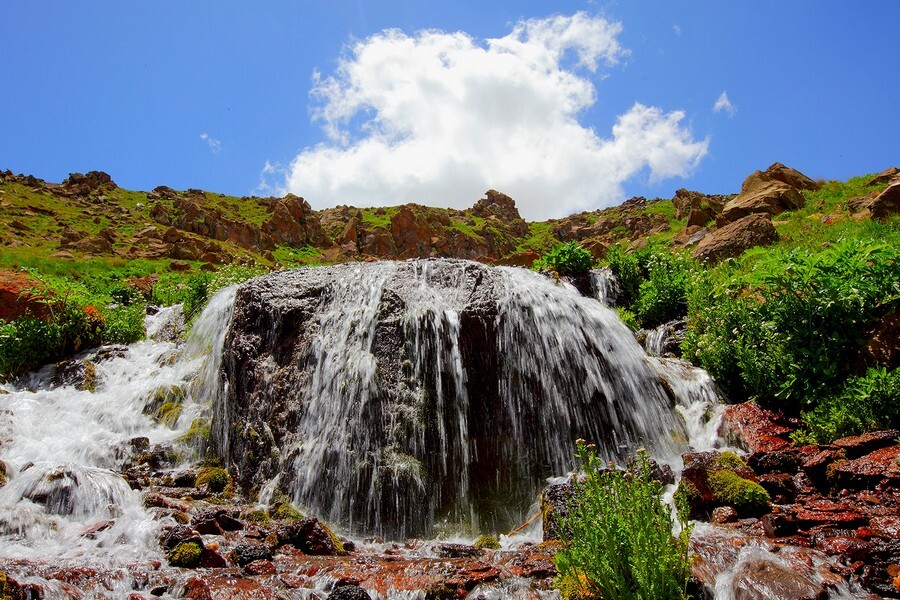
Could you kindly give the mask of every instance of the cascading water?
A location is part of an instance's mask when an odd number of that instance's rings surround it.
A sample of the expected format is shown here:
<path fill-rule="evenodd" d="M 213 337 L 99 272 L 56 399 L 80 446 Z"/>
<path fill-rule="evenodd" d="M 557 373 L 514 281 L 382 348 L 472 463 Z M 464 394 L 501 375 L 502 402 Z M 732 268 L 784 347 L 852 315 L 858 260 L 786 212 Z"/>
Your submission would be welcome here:
<path fill-rule="evenodd" d="M 685 446 L 686 430 L 673 406 L 679 402 L 677 389 L 664 384 L 660 374 L 613 311 L 571 289 L 524 269 L 487 267 L 467 261 L 423 260 L 400 263 L 353 264 L 270 274 L 240 288 L 234 322 L 226 340 L 224 371 L 228 389 L 214 413 L 214 430 L 242 485 L 286 492 L 302 507 L 352 531 L 396 538 L 430 535 L 443 520 L 469 529 L 505 531 L 521 521 L 545 478 L 573 468 L 572 451 L 576 437 L 594 440 L 608 458 L 623 456 L 641 444 L 663 459 L 676 457 Z"/>
<path fill-rule="evenodd" d="M 134 491 L 118 472 L 136 439 L 142 448 L 174 443 L 187 432 L 192 420 L 205 409 L 210 390 L 219 388 L 217 359 L 233 302 L 233 289 L 216 296 L 194 327 L 189 343 L 179 349 L 174 343 L 146 340 L 127 347 L 108 347 L 82 357 L 94 372 L 96 387 L 93 391 L 69 385 L 55 385 L 52 365 L 29 377 L 19 385 L 5 384 L 0 404 L 4 417 L 0 426 L 0 458 L 6 465 L 9 481 L 0 490 L 0 560 L 53 560 L 58 566 L 70 563 L 114 566 L 161 557 L 157 537 L 160 526 L 166 524 L 144 508 L 140 492 Z M 180 416 L 164 425 L 147 414 L 148 401 L 158 390 L 187 389 Z M 171 314 L 172 309 L 147 318 L 146 329 L 154 333 Z"/>

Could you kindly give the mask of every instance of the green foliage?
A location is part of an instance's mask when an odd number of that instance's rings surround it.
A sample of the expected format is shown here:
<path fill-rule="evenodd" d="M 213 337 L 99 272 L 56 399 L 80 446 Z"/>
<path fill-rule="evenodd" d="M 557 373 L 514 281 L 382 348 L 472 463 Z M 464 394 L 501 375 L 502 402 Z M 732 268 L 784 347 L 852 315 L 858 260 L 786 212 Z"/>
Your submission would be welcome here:
<path fill-rule="evenodd" d="M 170 551 L 167 557 L 169 564 L 174 567 L 195 568 L 199 566 L 202 553 L 202 549 L 198 543 L 194 542 L 181 542 Z"/>
<path fill-rule="evenodd" d="M 632 312 L 641 327 L 651 328 L 673 319 L 681 317 L 686 313 L 688 288 L 694 263 L 681 254 L 675 254 L 665 248 L 653 246 L 630 253 L 625 252 L 620 246 L 612 246 L 606 258 L 612 271 L 618 277 L 622 290 L 622 295 L 619 304 Z"/>
<path fill-rule="evenodd" d="M 141 300 L 126 304 L 108 306 L 102 310 L 104 321 L 103 333 L 102 335 L 104 343 L 115 344 L 130 344 L 145 338 L 144 319 L 146 315 L 146 307 Z"/>
<path fill-rule="evenodd" d="M 50 323 L 43 320 L 31 317 L 25 317 L 9 323 L 0 323 L 0 377 L 15 377 L 36 367 L 52 361 L 57 357 L 60 344 L 60 327 L 55 323 Z"/>
<path fill-rule="evenodd" d="M 637 256 L 633 253 L 627 253 L 620 245 L 614 245 L 609 250 L 606 257 L 610 268 L 614 274 L 618 277 L 622 290 L 622 298 L 620 304 L 627 307 L 631 306 L 638 295 L 638 290 L 643 278 L 640 265 Z"/>
<path fill-rule="evenodd" d="M 639 330 L 640 326 L 634 313 L 626 308 L 616 307 L 615 311 L 624 324 L 630 328 L 633 332 Z"/>
<path fill-rule="evenodd" d="M 642 271 L 646 274 L 646 278 L 640 284 L 633 308 L 642 326 L 646 328 L 651 328 L 686 314 L 687 304 L 687 291 L 690 263 L 684 256 L 672 253 L 664 249 L 654 249 L 641 254 Z"/>
<path fill-rule="evenodd" d="M 850 378 L 840 392 L 828 397 L 812 410 L 803 415 L 805 429 L 797 434 L 797 441 L 826 444 L 841 437 L 860 434 L 869 431 L 900 426 L 900 368 L 889 371 L 884 368 L 868 369 L 865 376 Z"/>
<path fill-rule="evenodd" d="M 268 514 L 265 510 L 260 509 L 256 509 L 249 512 L 244 518 L 248 521 L 258 523 L 267 523 L 271 520 Z"/>
<path fill-rule="evenodd" d="M 197 476 L 196 483 L 197 487 L 206 484 L 210 490 L 217 493 L 224 491 L 230 482 L 230 478 L 226 470 L 218 467 L 207 467 L 200 470 Z"/>
<path fill-rule="evenodd" d="M 590 252 L 575 241 L 566 243 L 558 244 L 534 263 L 533 268 L 539 270 L 553 270 L 562 275 L 581 275 L 586 273 L 593 267 L 593 260 Z"/>
<path fill-rule="evenodd" d="M 477 539 L 474 544 L 474 547 L 478 548 L 487 549 L 491 549 L 495 550 L 500 549 L 500 544 L 497 536 L 489 534 L 484 534 Z"/>
<path fill-rule="evenodd" d="M 780 406 L 794 412 L 811 407 L 842 385 L 864 328 L 900 298 L 900 264 L 896 248 L 873 240 L 843 240 L 817 252 L 796 249 L 788 252 L 773 250 L 758 257 L 752 270 L 742 272 L 733 264 L 698 274 L 688 292 L 688 330 L 682 347 L 686 357 L 709 370 L 721 385 L 734 394 L 778 402 Z"/>
<path fill-rule="evenodd" d="M 578 452 L 584 471 L 584 479 L 573 484 L 573 500 L 569 507 L 569 515 L 561 519 L 560 529 L 563 548 L 554 559 L 559 573 L 558 584 L 566 585 L 574 579 L 579 587 L 584 584 L 584 597 L 610 600 L 679 599 L 685 598 L 691 563 L 689 548 L 690 528 L 685 510 L 674 511 L 681 529 L 678 535 L 672 534 L 673 512 L 670 506 L 661 502 L 662 484 L 652 480 L 649 458 L 645 452 L 640 453 L 634 466 L 628 471 L 608 470 L 592 448 L 579 439 Z"/>
<path fill-rule="evenodd" d="M 729 469 L 722 469 L 711 474 L 708 480 L 712 491 L 721 502 L 731 505 L 740 510 L 758 511 L 766 509 L 771 501 L 769 494 L 760 484 L 744 478 Z"/>

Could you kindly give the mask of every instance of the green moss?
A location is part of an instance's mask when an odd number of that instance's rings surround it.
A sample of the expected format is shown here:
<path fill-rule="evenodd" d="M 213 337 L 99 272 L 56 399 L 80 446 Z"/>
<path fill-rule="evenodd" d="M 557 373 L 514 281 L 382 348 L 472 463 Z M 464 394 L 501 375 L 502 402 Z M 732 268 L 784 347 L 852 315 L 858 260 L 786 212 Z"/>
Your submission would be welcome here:
<path fill-rule="evenodd" d="M 734 506 L 739 509 L 743 508 L 752 510 L 765 508 L 770 504 L 771 499 L 767 491 L 759 484 L 744 478 L 729 470 L 722 470 L 709 475 L 709 482 L 711 489 L 720 501 Z"/>
<path fill-rule="evenodd" d="M 577 576 L 574 572 L 570 572 L 557 577 L 554 582 L 554 587 L 559 591 L 561 600 L 591 600 L 597 597 L 589 592 L 589 584 L 587 578 L 582 574 Z"/>
<path fill-rule="evenodd" d="M 183 404 L 172 402 L 166 402 L 155 413 L 154 417 L 158 422 L 171 428 L 175 426 L 183 410 Z"/>
<path fill-rule="evenodd" d="M 178 441 L 190 444 L 204 444 L 209 441 L 211 434 L 209 420 L 199 418 L 192 421 L 191 425 L 188 431 L 177 439 Z"/>
<path fill-rule="evenodd" d="M 266 523 L 271 520 L 268 514 L 265 510 L 257 509 L 247 514 L 245 518 L 249 521 L 257 523 Z"/>
<path fill-rule="evenodd" d="M 731 451 L 725 451 L 720 453 L 715 463 L 722 468 L 734 470 L 747 469 L 747 465 L 744 460 L 740 458 L 737 454 Z"/>
<path fill-rule="evenodd" d="M 500 549 L 500 544 L 497 536 L 489 534 L 484 534 L 478 538 L 474 544 L 476 548 L 490 549 L 495 550 Z"/>
<path fill-rule="evenodd" d="M 320 521 L 321 525 L 328 535 L 332 542 L 338 554 L 345 554 L 346 551 L 340 539 L 326 523 Z"/>
<path fill-rule="evenodd" d="M 166 557 L 171 566 L 187 568 L 195 568 L 199 566 L 202 553 L 202 549 L 198 543 L 194 542 L 182 542 L 173 548 Z"/>
<path fill-rule="evenodd" d="M 218 467 L 208 467 L 200 470 L 197 476 L 196 486 L 208 485 L 210 490 L 217 493 L 224 491 L 230 482 L 230 478 L 226 470 Z"/>
<path fill-rule="evenodd" d="M 279 520 L 300 520 L 304 518 L 302 514 L 290 504 L 286 502 L 281 502 L 270 513 L 273 518 Z"/>

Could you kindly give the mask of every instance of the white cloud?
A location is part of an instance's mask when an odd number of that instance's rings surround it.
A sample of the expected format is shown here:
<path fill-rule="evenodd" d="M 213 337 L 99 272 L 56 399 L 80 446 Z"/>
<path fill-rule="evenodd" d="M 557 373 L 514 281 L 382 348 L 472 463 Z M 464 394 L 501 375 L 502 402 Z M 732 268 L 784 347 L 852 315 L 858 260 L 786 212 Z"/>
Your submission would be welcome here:
<path fill-rule="evenodd" d="M 673 26 L 673 30 L 674 32 L 677 36 L 681 36 L 682 32 L 682 31 L 679 25 L 678 24 L 674 24 Z"/>
<path fill-rule="evenodd" d="M 464 208 L 472 205 L 490 187 L 512 195 L 526 219 L 545 218 L 608 205 L 623 199 L 622 183 L 648 167 L 651 181 L 689 174 L 707 152 L 708 140 L 695 140 L 683 123 L 685 114 L 636 104 L 619 117 L 608 140 L 578 120 L 596 101 L 596 90 L 590 78 L 602 66 L 611 66 L 628 53 L 617 41 L 622 25 L 582 13 L 519 22 L 506 37 L 479 42 L 466 34 L 430 30 L 411 35 L 391 29 L 355 43 L 330 77 L 314 73 L 314 118 L 321 123 L 329 141 L 304 149 L 291 162 L 283 189 L 304 196 L 317 208 L 344 203 L 360 206 L 387 205 L 409 202 Z"/>
<path fill-rule="evenodd" d="M 726 91 L 723 91 L 716 101 L 713 107 L 713 112 L 717 113 L 725 111 L 731 118 L 734 115 L 737 109 L 729 99 Z"/>
<path fill-rule="evenodd" d="M 213 153 L 217 153 L 220 152 L 222 145 L 220 140 L 210 136 L 205 132 L 200 134 L 200 139 L 207 143 L 207 144 Z"/>

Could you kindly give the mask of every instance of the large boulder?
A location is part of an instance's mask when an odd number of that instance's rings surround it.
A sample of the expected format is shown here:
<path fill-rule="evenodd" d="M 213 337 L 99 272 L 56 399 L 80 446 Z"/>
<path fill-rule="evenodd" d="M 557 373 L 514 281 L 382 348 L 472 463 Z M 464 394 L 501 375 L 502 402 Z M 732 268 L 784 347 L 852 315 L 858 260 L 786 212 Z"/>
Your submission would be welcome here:
<path fill-rule="evenodd" d="M 477 201 L 472 210 L 472 214 L 479 217 L 486 218 L 493 216 L 498 218 L 513 230 L 515 234 L 521 236 L 526 234 L 528 230 L 528 225 L 522 218 L 516 207 L 515 202 L 512 198 L 505 194 L 491 189 L 486 192 L 484 198 Z"/>
<path fill-rule="evenodd" d="M 816 182 L 800 172 L 777 162 L 771 165 L 764 173 L 776 181 L 780 181 L 790 186 L 800 190 L 808 190 L 813 191 L 818 190 L 821 186 Z"/>
<path fill-rule="evenodd" d="M 792 210 L 800 208 L 804 205 L 805 200 L 799 189 L 780 180 L 775 178 L 768 172 L 757 171 L 749 176 L 743 184 L 741 192 L 726 204 L 721 215 L 721 221 L 726 222 L 733 222 L 748 215 L 758 213 L 765 213 L 769 215 L 776 215 L 787 210 Z"/>
<path fill-rule="evenodd" d="M 639 444 L 670 443 L 679 426 L 670 408 L 670 394 L 627 329 L 599 304 L 532 272 L 454 260 L 417 260 L 402 262 L 354 263 L 273 273 L 244 284 L 237 292 L 233 319 L 225 340 L 223 370 L 227 385 L 211 426 L 237 483 L 246 489 L 262 485 L 278 474 L 281 490 L 322 519 L 366 533 L 399 538 L 431 534 L 436 518 L 467 519 L 476 513 L 484 530 L 507 531 L 519 521 L 546 478 L 573 468 L 572 447 L 578 437 L 594 441 L 611 458 Z M 527 345 L 528 354 L 507 350 Z"/>
<path fill-rule="evenodd" d="M 779 238 L 775 229 L 770 215 L 765 213 L 754 213 L 739 219 L 720 228 L 702 238 L 693 252 L 692 256 L 696 259 L 709 263 L 715 263 L 725 259 L 739 256 L 746 250 L 752 247 L 774 243 Z"/>
<path fill-rule="evenodd" d="M 868 207 L 871 212 L 872 218 L 883 220 L 894 214 L 900 212 L 900 180 L 889 186 L 869 203 Z"/>

